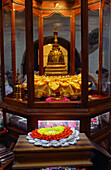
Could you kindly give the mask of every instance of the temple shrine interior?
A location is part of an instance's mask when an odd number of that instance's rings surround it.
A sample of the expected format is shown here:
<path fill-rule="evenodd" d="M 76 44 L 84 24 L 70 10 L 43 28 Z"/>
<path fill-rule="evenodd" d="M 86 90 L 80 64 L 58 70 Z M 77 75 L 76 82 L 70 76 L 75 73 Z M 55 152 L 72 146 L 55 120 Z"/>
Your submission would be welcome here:
<path fill-rule="evenodd" d="M 42 170 L 59 169 L 76 170 L 110 170 L 111 154 L 111 121 L 110 117 L 111 111 L 111 43 L 111 0 L 20 0 L 1 0 L 0 5 L 0 94 L 0 169 L 35 169 L 39 168 Z M 70 141 L 71 136 L 65 134 L 68 138 L 63 144 L 61 141 L 63 137 L 60 138 L 61 132 L 63 135 L 66 129 L 73 135 L 75 132 L 75 141 Z M 43 143 L 44 136 L 48 134 L 49 141 L 59 133 L 60 134 L 55 143 Z M 39 145 L 35 136 L 39 134 Z M 46 151 L 49 156 L 49 160 L 45 157 Z M 37 155 L 38 161 L 36 161 L 33 155 Z M 64 152 L 70 156 L 66 159 Z M 43 155 L 43 166 L 40 160 Z M 57 154 L 63 155 L 57 158 Z M 19 153 L 23 159 L 19 158 Z M 85 158 L 82 156 L 84 151 Z M 46 130 L 41 132 L 42 128 Z M 25 148 L 25 142 L 28 147 Z M 33 143 L 32 148 L 28 150 Z M 18 151 L 19 145 L 21 150 Z M 58 152 L 58 147 L 61 150 Z M 27 149 L 23 152 L 21 151 L 25 149 Z M 28 164 L 28 158 L 30 163 Z M 58 166 L 52 166 L 58 164 Z"/>

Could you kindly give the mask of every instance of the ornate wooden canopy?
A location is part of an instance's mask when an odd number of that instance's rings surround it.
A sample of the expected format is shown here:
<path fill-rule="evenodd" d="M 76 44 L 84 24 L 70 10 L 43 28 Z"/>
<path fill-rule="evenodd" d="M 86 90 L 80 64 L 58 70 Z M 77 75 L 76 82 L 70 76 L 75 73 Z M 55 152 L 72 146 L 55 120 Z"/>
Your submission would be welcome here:
<path fill-rule="evenodd" d="M 47 17 L 51 15 L 53 9 L 54 13 L 60 13 L 65 16 L 68 17 L 72 15 L 72 11 L 74 11 L 74 14 L 75 16 L 80 14 L 81 12 L 81 1 L 79 0 L 64 0 L 64 1 L 62 0 L 58 1 L 52 0 L 48 1 L 50 0 L 33 0 L 33 13 L 35 16 L 39 16 L 42 9 L 42 16 Z M 8 11 L 9 11 L 12 9 L 12 5 L 13 3 L 13 8 L 17 11 L 21 12 L 22 11 L 25 9 L 25 0 L 4 0 L 3 3 L 4 8 Z M 95 11 L 99 9 L 100 7 L 100 2 L 102 1 L 98 0 L 89 0 L 88 3 L 88 8 L 93 11 Z M 65 11 L 67 11 L 67 15 L 66 13 Z"/>

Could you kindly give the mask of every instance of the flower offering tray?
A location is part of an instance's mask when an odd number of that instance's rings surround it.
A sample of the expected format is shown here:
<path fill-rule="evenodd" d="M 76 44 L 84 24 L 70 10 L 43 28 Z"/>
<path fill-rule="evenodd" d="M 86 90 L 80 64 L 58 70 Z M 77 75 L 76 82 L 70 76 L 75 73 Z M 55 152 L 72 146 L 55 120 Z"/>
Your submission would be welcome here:
<path fill-rule="evenodd" d="M 65 133 L 63 134 L 63 138 L 60 138 L 60 140 L 58 136 L 58 140 L 46 140 L 42 139 L 42 140 L 38 138 L 34 138 L 31 136 L 31 132 L 27 134 L 29 135 L 26 136 L 26 139 L 28 139 L 28 142 L 34 144 L 36 146 L 49 147 L 53 146 L 51 147 L 68 147 L 69 145 L 73 145 L 77 143 L 77 142 L 80 138 L 79 135 L 79 131 L 75 130 L 75 128 L 71 128 L 72 134 L 65 138 L 64 139 Z M 50 128 L 45 128 L 48 129 Z M 50 135 L 49 137 L 51 137 Z"/>

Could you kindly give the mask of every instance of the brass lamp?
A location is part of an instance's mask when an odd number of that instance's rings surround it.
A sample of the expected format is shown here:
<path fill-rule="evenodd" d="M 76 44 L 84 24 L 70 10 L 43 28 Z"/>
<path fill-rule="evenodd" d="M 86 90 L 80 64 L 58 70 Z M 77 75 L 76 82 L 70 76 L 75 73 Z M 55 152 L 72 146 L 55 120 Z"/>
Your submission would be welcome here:
<path fill-rule="evenodd" d="M 19 99 L 17 100 L 22 100 L 24 97 L 24 89 L 20 81 L 19 72 L 19 70 L 17 70 L 17 74 L 16 83 L 14 87 L 14 98 Z"/>

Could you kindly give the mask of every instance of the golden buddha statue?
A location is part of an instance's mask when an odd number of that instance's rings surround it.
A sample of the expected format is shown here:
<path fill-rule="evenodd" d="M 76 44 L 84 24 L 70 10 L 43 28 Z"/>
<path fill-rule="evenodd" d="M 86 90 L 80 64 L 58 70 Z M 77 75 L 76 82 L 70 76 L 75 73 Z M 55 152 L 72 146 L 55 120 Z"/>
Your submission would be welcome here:
<path fill-rule="evenodd" d="M 57 37 L 58 33 L 56 28 L 55 27 L 54 34 L 54 43 L 52 47 L 52 51 L 51 49 L 48 56 L 48 60 L 47 65 L 45 70 L 45 74 L 48 75 L 65 75 L 67 74 L 67 70 L 64 59 L 64 56 L 62 52 L 59 47 L 59 44 L 57 44 L 58 42 Z"/>

